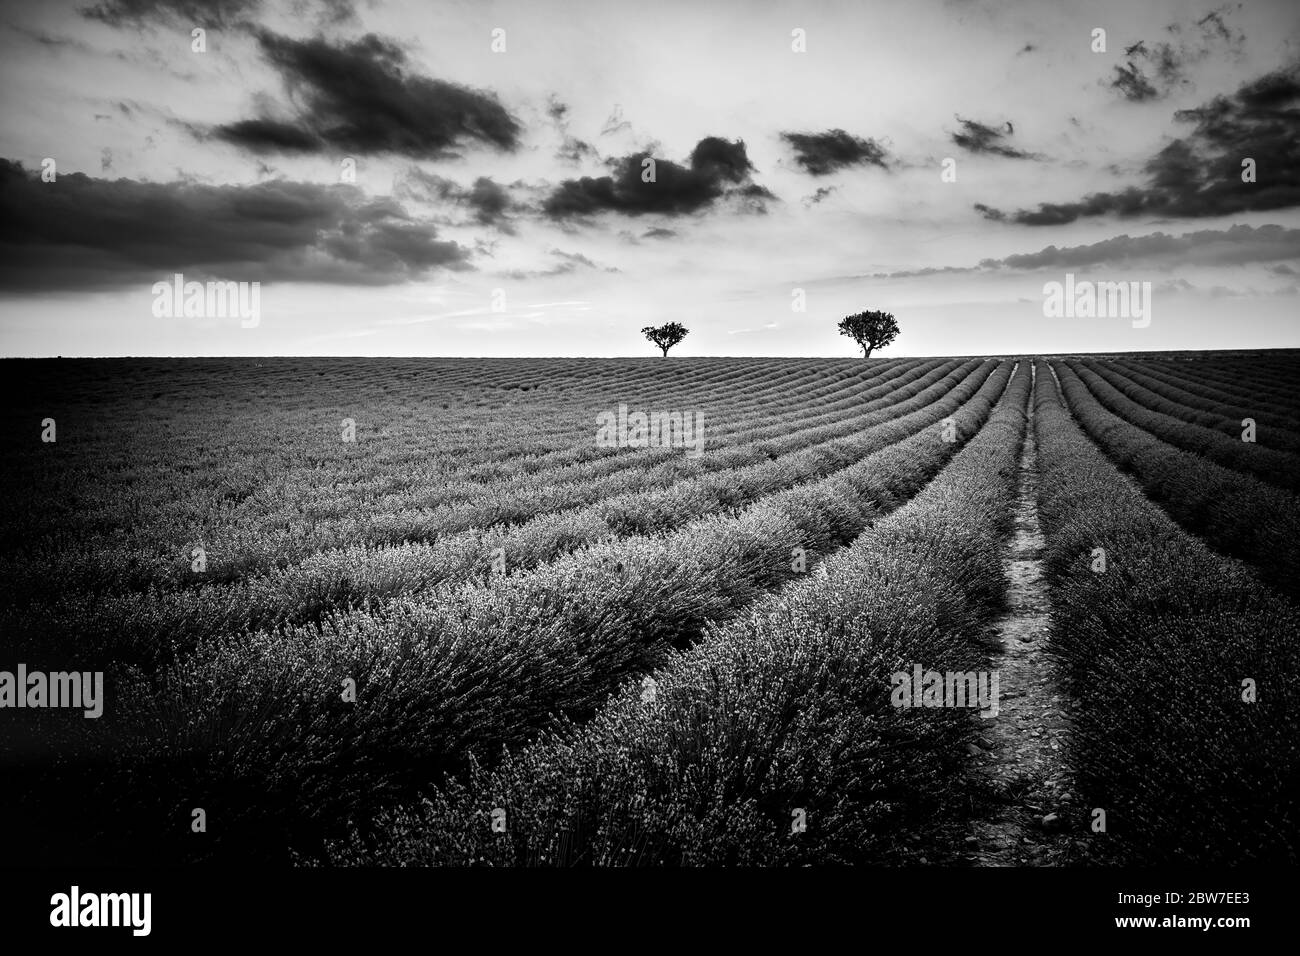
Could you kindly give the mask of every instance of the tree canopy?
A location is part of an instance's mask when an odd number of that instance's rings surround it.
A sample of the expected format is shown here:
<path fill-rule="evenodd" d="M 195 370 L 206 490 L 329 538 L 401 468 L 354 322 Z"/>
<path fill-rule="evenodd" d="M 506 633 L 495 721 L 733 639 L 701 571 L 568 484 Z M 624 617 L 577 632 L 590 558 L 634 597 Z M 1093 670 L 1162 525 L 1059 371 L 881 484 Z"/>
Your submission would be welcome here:
<path fill-rule="evenodd" d="M 853 338 L 863 349 L 863 357 L 868 359 L 874 349 L 885 347 L 896 338 L 900 330 L 893 314 L 881 311 L 865 311 L 847 316 L 839 322 L 838 327 L 841 334 Z"/>
<path fill-rule="evenodd" d="M 680 342 L 690 331 L 676 322 L 670 322 L 658 327 L 650 326 L 645 327 L 641 330 L 643 335 L 662 350 L 662 355 L 666 357 L 670 348 Z"/>

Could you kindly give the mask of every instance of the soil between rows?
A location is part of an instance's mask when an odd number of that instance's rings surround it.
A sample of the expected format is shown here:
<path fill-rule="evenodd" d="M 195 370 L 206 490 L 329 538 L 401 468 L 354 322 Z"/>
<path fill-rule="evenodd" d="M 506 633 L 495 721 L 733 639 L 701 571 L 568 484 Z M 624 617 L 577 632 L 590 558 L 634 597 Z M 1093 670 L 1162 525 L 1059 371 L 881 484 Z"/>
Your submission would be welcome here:
<path fill-rule="evenodd" d="M 979 866 L 1059 865 L 1077 861 L 1083 848 L 1087 824 L 1066 758 L 1072 728 L 1068 701 L 1055 682 L 1048 642 L 1051 609 L 1041 556 L 1045 545 L 1037 511 L 1037 453 L 1032 401 L 1020 460 L 1013 532 L 1004 546 L 1003 564 L 1007 580 L 1007 608 L 994 623 L 994 647 L 990 667 L 999 674 L 999 705 L 997 714 L 978 718 L 982 727 L 978 744 L 971 747 L 972 774 L 991 799 L 981 814 L 978 810 L 966 836 L 967 862 Z"/>

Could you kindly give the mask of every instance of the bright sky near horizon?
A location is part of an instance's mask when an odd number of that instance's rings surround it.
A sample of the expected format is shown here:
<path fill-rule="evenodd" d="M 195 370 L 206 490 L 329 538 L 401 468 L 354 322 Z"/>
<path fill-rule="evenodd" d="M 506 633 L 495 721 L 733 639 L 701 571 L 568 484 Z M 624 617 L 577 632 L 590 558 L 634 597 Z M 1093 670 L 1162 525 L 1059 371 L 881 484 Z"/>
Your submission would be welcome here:
<path fill-rule="evenodd" d="M 854 355 L 857 349 L 834 328 L 841 315 L 867 308 L 893 311 L 903 332 L 884 355 L 985 354 L 1300 346 L 1300 6 L 1288 0 L 1041 3 L 970 0 L 859 2 L 352 2 L 348 0 L 18 0 L 0 11 L 0 355 L 656 355 L 640 327 L 675 320 L 692 329 L 673 355 Z M 261 283 L 259 322 L 155 314 L 153 285 L 174 276 Z M 1083 280 L 1150 282 L 1150 324 L 1139 329 L 1125 317 L 1046 317 L 1044 283 Z M 1242 182 L 1242 160 L 1254 159 L 1255 182 Z M 56 161 L 55 181 L 40 178 L 45 158 Z M 642 181 L 645 158 L 655 160 L 656 181 Z M 193 28 L 205 29 L 205 52 L 194 51 Z"/>

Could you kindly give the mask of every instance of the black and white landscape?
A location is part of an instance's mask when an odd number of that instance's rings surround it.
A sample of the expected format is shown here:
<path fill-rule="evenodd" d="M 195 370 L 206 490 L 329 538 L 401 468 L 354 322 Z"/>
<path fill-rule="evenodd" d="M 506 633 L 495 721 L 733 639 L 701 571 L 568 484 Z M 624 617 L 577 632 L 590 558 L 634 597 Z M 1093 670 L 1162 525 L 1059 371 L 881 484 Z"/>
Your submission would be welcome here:
<path fill-rule="evenodd" d="M 1295 865 L 1300 848 L 1300 324 L 1300 7 L 1279 2 L 632 2 L 419 3 L 349 0 L 79 0 L 8 3 L 0 16 L 0 376 L 6 396 L 0 436 L 0 811 L 13 860 L 54 865 L 1074 867 Z"/>

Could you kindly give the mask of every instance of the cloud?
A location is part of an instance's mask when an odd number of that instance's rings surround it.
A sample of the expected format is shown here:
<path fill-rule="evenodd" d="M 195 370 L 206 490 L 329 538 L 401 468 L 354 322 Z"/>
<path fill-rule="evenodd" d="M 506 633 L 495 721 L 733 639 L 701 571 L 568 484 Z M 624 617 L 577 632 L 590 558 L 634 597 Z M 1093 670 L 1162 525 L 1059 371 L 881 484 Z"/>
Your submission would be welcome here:
<path fill-rule="evenodd" d="M 570 253 L 554 248 L 550 250 L 550 254 L 561 259 L 566 265 L 570 267 L 570 270 L 578 265 L 582 265 L 591 268 L 598 268 L 596 264 L 589 258 L 579 253 Z"/>
<path fill-rule="evenodd" d="M 395 195 L 402 198 L 451 204 L 467 208 L 477 224 L 494 226 L 509 234 L 514 232 L 508 213 L 518 205 L 511 199 L 508 189 L 487 177 L 480 175 L 468 189 L 451 180 L 412 167 L 397 185 Z"/>
<path fill-rule="evenodd" d="M 1153 286 L 1153 291 L 1159 293 L 1184 293 L 1197 291 L 1197 287 L 1185 278 L 1176 278 L 1163 281 Z"/>
<path fill-rule="evenodd" d="M 1171 24 L 1165 28 L 1173 40 L 1150 42 L 1139 40 L 1125 48 L 1126 64 L 1114 67 L 1115 75 L 1109 85 L 1130 101 L 1142 102 L 1166 97 L 1175 89 L 1188 83 L 1187 74 L 1189 66 L 1210 56 L 1240 55 L 1245 35 L 1228 27 L 1221 11 L 1212 11 L 1191 25 Z M 1140 63 L 1153 70 L 1150 77 Z"/>
<path fill-rule="evenodd" d="M 351 22 L 359 22 L 355 8 L 350 0 L 316 0 L 317 12 L 317 19 L 323 23 L 334 24 L 341 24 Z M 293 6 L 295 10 L 308 9 L 314 5 L 308 0 L 294 0 Z"/>
<path fill-rule="evenodd" d="M 412 220 L 393 199 L 367 200 L 355 187 L 276 181 L 244 186 L 214 186 L 185 182 L 160 183 L 99 179 L 79 173 L 61 173 L 55 183 L 45 183 L 16 162 L 0 159 L 0 289 L 21 290 L 114 288 L 146 281 L 177 271 L 241 280 L 382 284 L 405 281 L 437 268 L 468 269 L 469 252 L 454 242 L 439 240 L 432 224 Z"/>
<path fill-rule="evenodd" d="M 1116 76 L 1111 83 L 1111 87 L 1120 91 L 1125 98 L 1131 101 L 1138 102 L 1156 98 L 1160 95 L 1154 86 L 1136 66 L 1131 64 L 1115 66 Z"/>
<path fill-rule="evenodd" d="M 1300 63 L 1256 79 L 1227 96 L 1218 96 L 1199 108 L 1174 112 L 1175 120 L 1195 125 L 1186 137 L 1173 140 L 1145 163 L 1146 184 L 1142 187 L 1132 186 L 1120 191 L 1091 194 L 1076 202 L 1040 204 L 1037 209 L 1007 213 L 979 203 L 974 207 L 987 219 L 1029 225 L 1061 225 L 1081 218 L 1111 214 L 1124 218 L 1142 215 L 1191 218 L 1288 208 L 1300 205 Z M 1247 158 L 1255 161 L 1258 181 L 1244 183 L 1242 161 Z"/>
<path fill-rule="evenodd" d="M 252 119 L 239 121 L 218 127 L 215 133 L 219 138 L 248 148 L 256 152 L 300 152 L 309 153 L 321 151 L 325 145 L 316 133 L 295 123 L 266 119 Z"/>
<path fill-rule="evenodd" d="M 102 0 L 79 11 L 83 16 L 117 28 L 130 27 L 138 28 L 147 24 L 251 29 L 264 5 L 263 0 Z M 295 17 L 333 25 L 357 20 L 355 10 L 350 0 L 293 0 L 289 8 Z"/>
<path fill-rule="evenodd" d="M 595 158 L 598 154 L 594 147 L 585 141 L 568 135 L 556 152 L 556 157 L 570 165 L 576 165 L 586 158 Z"/>
<path fill-rule="evenodd" d="M 1049 246 L 1035 253 L 1013 255 L 1000 259 L 985 259 L 980 261 L 980 269 L 1010 269 L 1025 270 L 1106 265 L 1154 264 L 1211 266 L 1240 265 L 1260 262 L 1300 259 L 1300 229 L 1289 229 L 1278 225 L 1252 226 L 1238 225 L 1224 230 L 1201 230 L 1176 236 L 1162 232 L 1136 237 L 1123 235 L 1089 244 L 1060 248 Z"/>
<path fill-rule="evenodd" d="M 706 137 L 698 142 L 686 164 L 654 158 L 644 151 L 608 161 L 613 175 L 565 180 L 556 187 L 543 203 L 543 213 L 554 220 L 589 216 L 603 212 L 632 216 L 647 214 L 684 215 L 703 211 L 724 198 L 734 197 L 758 212 L 763 210 L 762 201 L 776 198 L 765 188 L 751 181 L 752 168 L 743 141 L 731 142 L 718 137 Z M 643 179 L 647 159 L 654 159 L 654 182 L 647 182 Z"/>
<path fill-rule="evenodd" d="M 1005 139 L 1015 131 L 1010 121 L 1005 124 L 1005 129 L 996 128 L 977 121 L 956 117 L 963 129 L 959 132 L 950 134 L 954 143 L 972 153 L 996 155 L 1016 159 L 1032 159 L 1037 157 L 1033 154 L 1005 145 Z"/>
<path fill-rule="evenodd" d="M 518 280 L 541 277 L 548 277 L 567 274 L 574 272 L 580 267 L 612 273 L 618 273 L 619 269 L 612 267 L 602 267 L 588 257 L 579 253 L 570 253 L 553 247 L 547 254 L 560 261 L 549 269 L 537 271 L 513 270 L 502 273 L 506 278 Z"/>
<path fill-rule="evenodd" d="M 511 206 L 511 200 L 506 188 L 487 177 L 480 177 L 476 179 L 469 193 L 467 201 L 474 210 L 480 224 L 501 224 L 506 212 Z"/>
<path fill-rule="evenodd" d="M 821 133 L 805 133 L 783 132 L 780 137 L 794 148 L 796 162 L 813 176 L 824 176 L 842 168 L 857 165 L 874 165 L 887 170 L 886 150 L 874 140 L 853 136 L 839 128 Z"/>
<path fill-rule="evenodd" d="M 32 28 L 16 23 L 5 23 L 6 28 L 19 35 L 27 38 L 49 49 L 69 49 L 84 53 L 92 53 L 92 47 L 84 41 L 76 38 L 54 34 L 47 31 Z"/>
<path fill-rule="evenodd" d="M 1051 245 L 1032 253 L 1015 254 L 1002 258 L 987 258 L 972 266 L 949 266 L 871 274 L 865 278 L 886 279 L 929 277 L 938 275 L 985 273 L 1007 270 L 1017 271 L 1052 270 L 1104 266 L 1143 266 L 1152 268 L 1194 266 L 1235 266 L 1300 259 L 1300 230 L 1271 225 L 1256 227 L 1237 225 L 1223 230 L 1201 230 L 1176 236 L 1161 232 L 1135 237 L 1123 235 L 1093 243 L 1067 247 Z M 1279 265 L 1270 270 L 1283 275 L 1294 274 L 1289 266 Z"/>
<path fill-rule="evenodd" d="M 262 0 L 103 0 L 81 10 L 83 16 L 116 27 L 132 26 L 137 27 L 150 23 L 159 24 L 176 24 L 224 28 L 249 23 L 261 5 Z"/>
<path fill-rule="evenodd" d="M 945 266 L 943 267 L 927 267 L 909 270 L 902 270 L 886 273 L 876 273 L 865 276 L 866 278 L 881 279 L 916 278 L 947 274 L 967 274 L 980 271 L 980 267 L 963 267 Z"/>
<path fill-rule="evenodd" d="M 675 231 L 670 229 L 659 227 L 654 227 L 643 233 L 643 238 L 670 238 L 675 237 L 679 234 Z"/>
<path fill-rule="evenodd" d="M 615 104 L 612 112 L 603 125 L 600 135 L 604 136 L 617 134 L 631 129 L 631 123 L 623 118 L 622 108 L 620 104 Z"/>
<path fill-rule="evenodd" d="M 547 112 L 561 137 L 561 144 L 555 154 L 557 158 L 571 165 L 576 165 L 585 158 L 596 158 L 598 154 L 594 147 L 585 141 L 575 137 L 569 131 L 568 113 L 569 107 L 552 94 L 548 101 Z"/>
<path fill-rule="evenodd" d="M 522 126 L 491 93 L 408 72 L 406 54 L 397 45 L 374 34 L 336 45 L 321 37 L 300 41 L 263 30 L 258 32 L 258 43 L 267 60 L 278 70 L 299 106 L 292 117 L 263 116 L 214 127 L 210 135 L 255 152 L 342 152 L 361 155 L 387 153 L 424 158 L 456 157 L 458 148 L 471 143 L 509 151 L 518 147 Z"/>
<path fill-rule="evenodd" d="M 806 206 L 810 206 L 815 205 L 827 198 L 835 191 L 835 187 L 819 187 L 816 192 L 805 198 L 804 202 Z"/>
<path fill-rule="evenodd" d="M 1242 289 L 1216 284 L 1208 287 L 1198 286 L 1182 278 L 1161 282 L 1152 287 L 1153 294 L 1193 294 L 1214 299 L 1230 297 L 1252 297 L 1262 295 L 1285 295 L 1290 294 L 1285 288 L 1262 293 L 1252 288 Z"/>

